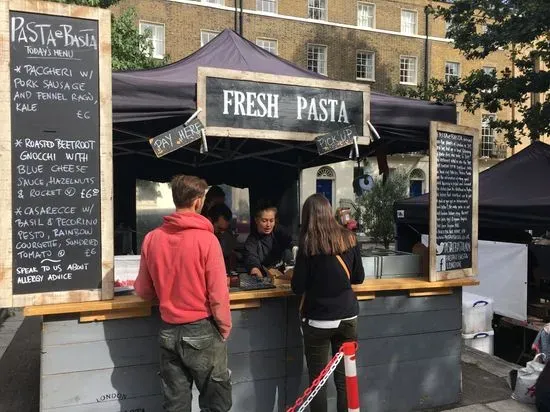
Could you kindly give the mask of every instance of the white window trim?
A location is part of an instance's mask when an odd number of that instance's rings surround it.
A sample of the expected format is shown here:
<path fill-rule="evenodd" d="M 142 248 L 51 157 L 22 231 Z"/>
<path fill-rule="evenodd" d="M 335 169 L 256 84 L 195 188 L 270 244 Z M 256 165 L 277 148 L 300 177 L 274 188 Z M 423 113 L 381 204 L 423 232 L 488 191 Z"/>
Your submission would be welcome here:
<path fill-rule="evenodd" d="M 364 1 L 358 1 L 357 6 L 357 27 L 369 29 L 376 29 L 377 25 L 376 19 L 377 15 L 377 8 L 375 3 L 372 3 Z M 360 26 L 359 23 L 359 5 L 362 5 L 373 6 L 374 13 L 373 16 L 373 26 L 374 27 L 370 28 L 366 26 Z"/>
<path fill-rule="evenodd" d="M 274 15 L 278 14 L 278 12 L 279 0 L 275 0 L 275 12 L 269 12 L 261 10 L 257 10 L 257 6 L 256 9 L 256 11 L 260 13 L 264 13 L 270 15 Z"/>
<path fill-rule="evenodd" d="M 375 82 L 376 76 L 376 54 L 374 51 L 368 50 L 358 49 L 360 50 L 356 50 L 356 79 L 357 81 L 370 82 Z M 371 53 L 373 56 L 373 77 L 372 79 L 362 78 L 357 77 L 357 54 L 359 53 Z"/>
<path fill-rule="evenodd" d="M 152 56 L 151 55 L 152 58 L 161 60 L 165 58 L 166 54 L 166 25 L 165 23 L 157 22 L 146 20 L 139 20 L 138 25 L 138 27 L 140 35 L 144 34 L 141 29 L 141 23 L 153 25 L 163 26 L 164 37 L 163 41 L 164 49 L 164 54 L 160 55 L 160 54 L 156 55 L 154 52 Z"/>
<path fill-rule="evenodd" d="M 458 72 L 456 76 L 452 76 L 455 77 L 460 78 L 461 76 L 462 66 L 461 68 L 461 63 L 456 61 L 445 61 L 445 74 L 444 72 L 445 81 L 447 81 L 447 70 L 446 70 L 448 62 L 450 64 L 456 64 L 458 68 Z"/>
<path fill-rule="evenodd" d="M 405 55 L 400 55 L 399 60 L 399 83 L 403 85 L 416 86 L 418 85 L 418 73 L 419 69 L 418 64 L 418 58 L 417 56 Z M 416 63 L 415 72 L 415 81 L 414 83 L 406 82 L 402 82 L 401 79 L 401 59 L 403 59 L 404 58 L 410 58 L 415 59 Z"/>
<path fill-rule="evenodd" d="M 418 35 L 419 27 L 418 10 L 413 9 L 401 8 L 401 12 L 400 14 L 401 22 L 400 20 L 401 26 L 401 32 L 405 34 L 412 35 Z M 403 31 L 403 12 L 405 11 L 414 13 L 416 17 L 415 26 L 415 32 L 413 33 L 407 33 Z"/>
<path fill-rule="evenodd" d="M 362 27 L 357 27 L 357 25 L 353 25 L 319 20 L 312 20 L 305 17 L 300 17 L 287 15 L 267 13 L 249 9 L 243 9 L 243 13 L 246 14 L 258 16 L 263 16 L 298 22 L 311 23 L 329 26 L 378 33 L 401 37 L 421 39 L 423 40 L 427 39 L 425 35 L 411 35 L 402 33 L 399 31 L 380 29 L 373 29 Z M 184 4 L 200 7 L 204 7 L 234 12 L 234 7 L 225 6 L 221 6 L 213 4 L 206 4 L 191 0 L 168 0 L 172 2 Z M 444 37 L 428 36 L 429 40 L 437 41 L 443 43 L 454 43 L 453 39 L 449 39 Z"/>
<path fill-rule="evenodd" d="M 202 33 L 208 33 L 215 34 L 216 36 L 220 34 L 221 32 L 219 31 L 207 29 L 200 29 L 199 38 L 201 46 L 199 47 L 204 47 L 207 43 L 203 45 L 202 42 Z"/>
<path fill-rule="evenodd" d="M 256 39 L 256 43 L 255 43 L 258 47 L 262 47 L 257 44 L 257 43 L 259 40 L 266 41 L 271 41 L 275 42 L 275 55 L 279 56 L 278 55 L 278 39 L 263 37 L 257 37 Z M 264 49 L 264 50 L 268 51 L 265 49 Z"/>
<path fill-rule="evenodd" d="M 309 47 L 323 47 L 325 50 L 325 61 L 324 63 L 325 65 L 324 69 L 325 73 L 321 73 L 317 72 L 319 74 L 323 76 L 328 77 L 328 46 L 326 45 L 314 43 L 310 43 L 306 44 L 306 66 L 308 62 Z"/>
<path fill-rule="evenodd" d="M 329 0 L 325 0 L 325 19 L 315 19 L 309 18 L 309 0 L 308 0 L 306 5 L 307 7 L 307 16 L 306 20 L 310 22 L 328 22 L 329 20 L 329 10 L 328 6 Z"/>

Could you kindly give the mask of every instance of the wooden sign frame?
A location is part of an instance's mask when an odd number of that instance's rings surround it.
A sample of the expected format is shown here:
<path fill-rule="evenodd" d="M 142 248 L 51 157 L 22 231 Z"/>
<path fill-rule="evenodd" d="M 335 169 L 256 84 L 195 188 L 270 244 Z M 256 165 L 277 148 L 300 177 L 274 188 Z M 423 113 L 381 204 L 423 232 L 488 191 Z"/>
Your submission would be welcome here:
<path fill-rule="evenodd" d="M 478 201 L 479 149 L 479 133 L 478 129 L 471 128 L 448 123 L 438 122 L 430 122 L 430 187 L 429 200 L 430 204 L 429 237 L 429 279 L 431 282 L 477 276 L 478 266 Z M 438 198 L 437 183 L 437 135 L 439 131 L 444 132 L 472 136 L 472 229 L 471 249 L 472 257 L 472 267 L 468 268 L 438 272 L 436 265 L 437 261 L 436 250 L 437 218 L 437 202 Z"/>
<path fill-rule="evenodd" d="M 370 86 L 356 83 L 300 77 L 294 77 L 242 71 L 204 67 L 199 67 L 197 74 L 197 107 L 203 109 L 198 116 L 205 127 L 208 136 L 269 139 L 301 141 L 312 141 L 322 133 L 308 133 L 292 131 L 268 130 L 221 127 L 209 127 L 206 120 L 206 77 L 225 79 L 294 86 L 363 92 L 363 136 L 358 136 L 358 144 L 370 145 L 370 130 L 367 123 L 370 118 Z"/>
<path fill-rule="evenodd" d="M 0 307 L 17 307 L 61 303 L 82 302 L 113 299 L 114 293 L 114 251 L 112 161 L 111 44 L 111 12 L 104 9 L 47 2 L 40 0 L 1 0 L 0 5 L 0 111 L 5 114 L 0 125 L 0 208 L 4 217 L 0 222 Z M 99 91 L 100 141 L 99 150 L 100 154 L 101 228 L 101 268 L 102 289 L 79 290 L 13 295 L 12 290 L 13 275 L 12 242 L 12 171 L 11 150 L 12 144 L 11 123 L 10 22 L 10 12 L 21 12 L 77 18 L 97 21 L 99 41 Z"/>

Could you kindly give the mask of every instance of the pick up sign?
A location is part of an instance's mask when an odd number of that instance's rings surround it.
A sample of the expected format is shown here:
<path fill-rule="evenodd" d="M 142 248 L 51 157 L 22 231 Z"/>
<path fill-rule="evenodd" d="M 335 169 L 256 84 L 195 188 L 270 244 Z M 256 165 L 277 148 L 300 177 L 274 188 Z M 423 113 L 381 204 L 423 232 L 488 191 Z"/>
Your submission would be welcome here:
<path fill-rule="evenodd" d="M 202 138 L 202 130 L 204 129 L 204 125 L 197 119 L 195 119 L 186 125 L 181 125 L 150 139 L 149 141 L 157 157 L 161 157 Z"/>
<path fill-rule="evenodd" d="M 357 136 L 357 131 L 355 125 L 351 125 L 346 127 L 322 136 L 318 136 L 315 140 L 317 146 L 318 152 L 321 155 L 331 152 L 344 147 L 349 146 L 354 144 L 354 136 Z"/>

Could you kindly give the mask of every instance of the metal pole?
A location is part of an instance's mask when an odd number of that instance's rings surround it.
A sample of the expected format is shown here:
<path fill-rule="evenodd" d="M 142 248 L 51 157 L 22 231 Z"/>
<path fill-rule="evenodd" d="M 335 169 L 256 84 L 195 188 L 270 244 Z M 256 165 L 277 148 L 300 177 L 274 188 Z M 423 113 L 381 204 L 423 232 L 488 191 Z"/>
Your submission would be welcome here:
<path fill-rule="evenodd" d="M 346 388 L 348 412 L 360 412 L 359 392 L 356 362 L 356 358 L 357 342 L 345 342 L 342 346 L 342 350 L 344 354 L 344 364 L 346 380 Z"/>

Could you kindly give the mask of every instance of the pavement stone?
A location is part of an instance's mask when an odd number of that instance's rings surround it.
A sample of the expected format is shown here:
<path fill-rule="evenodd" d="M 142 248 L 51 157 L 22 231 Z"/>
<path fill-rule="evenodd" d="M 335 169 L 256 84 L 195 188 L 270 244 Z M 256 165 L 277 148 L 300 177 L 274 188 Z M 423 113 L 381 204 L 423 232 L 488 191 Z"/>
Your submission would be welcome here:
<path fill-rule="evenodd" d="M 492 411 L 501 412 L 537 412 L 535 405 L 528 404 L 524 404 L 516 401 L 512 399 L 507 399 L 509 400 L 504 400 L 488 404 L 487 403 L 487 407 Z"/>
<path fill-rule="evenodd" d="M 473 404 L 475 405 L 471 405 L 457 408 L 448 410 L 445 412 L 494 412 L 493 410 L 484 405 L 480 404 Z"/>

